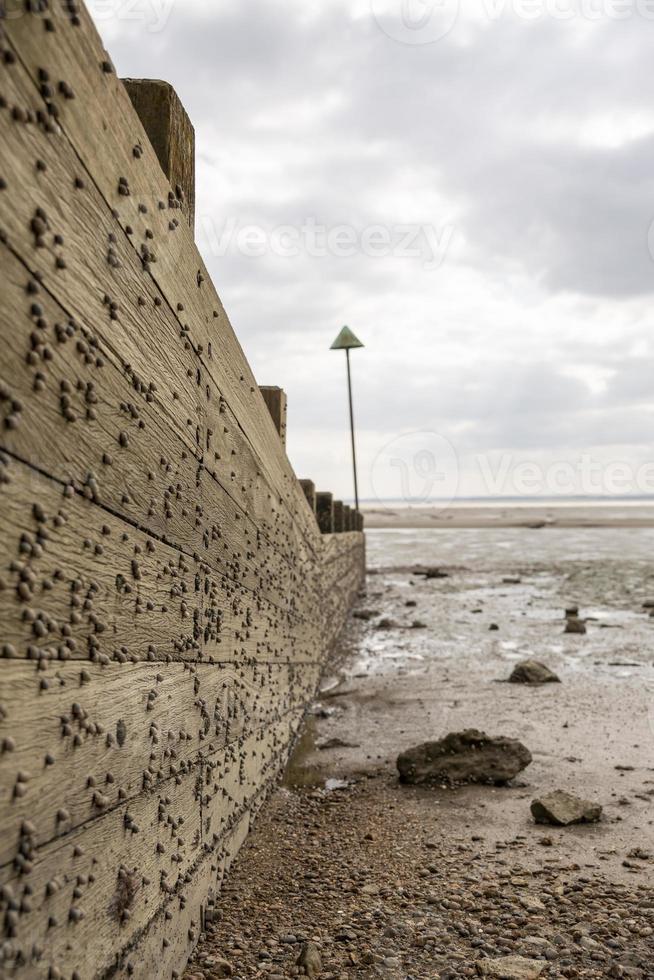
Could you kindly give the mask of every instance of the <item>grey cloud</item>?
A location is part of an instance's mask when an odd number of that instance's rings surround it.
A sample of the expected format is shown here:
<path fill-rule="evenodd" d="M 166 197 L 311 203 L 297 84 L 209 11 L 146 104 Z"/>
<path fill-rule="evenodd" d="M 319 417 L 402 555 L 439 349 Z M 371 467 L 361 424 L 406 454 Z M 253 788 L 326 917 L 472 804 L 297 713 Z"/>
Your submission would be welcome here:
<path fill-rule="evenodd" d="M 440 226 L 453 219 L 463 245 L 448 254 L 443 268 L 430 275 L 415 260 L 387 261 L 364 256 L 284 259 L 212 254 L 204 235 L 198 236 L 210 270 L 258 378 L 288 388 L 292 424 L 329 436 L 331 446 L 345 422 L 342 366 L 326 350 L 341 324 L 350 320 L 369 346 L 357 359 L 357 408 L 363 443 L 371 445 L 386 435 L 424 426 L 442 431 L 470 452 L 509 447 L 519 450 L 647 441 L 648 362 L 626 356 L 626 343 L 650 339 L 652 325 L 648 299 L 654 284 L 654 264 L 648 250 L 648 229 L 654 214 L 654 138 L 643 123 L 641 135 L 609 147 L 580 134 L 590 118 L 649 117 L 654 75 L 650 25 L 636 20 L 609 24 L 581 44 L 567 24 L 547 20 L 531 24 L 504 17 L 461 43 L 456 33 L 433 45 L 412 47 L 389 40 L 370 16 L 354 18 L 348 4 L 336 2 L 302 8 L 272 0 L 247 4 L 176 4 L 164 32 L 149 35 L 137 24 L 112 24 L 111 53 L 122 75 L 165 77 L 176 87 L 196 127 L 199 156 L 198 209 L 219 231 L 226 218 L 269 227 L 300 224 L 311 215 L 324 225 L 416 221 Z M 614 372 L 596 393 L 566 368 L 607 366 Z M 516 333 L 516 307 L 534 339 L 530 348 Z M 298 470 L 315 450 L 296 438 Z M 562 315 L 575 327 L 565 330 L 548 318 Z"/>

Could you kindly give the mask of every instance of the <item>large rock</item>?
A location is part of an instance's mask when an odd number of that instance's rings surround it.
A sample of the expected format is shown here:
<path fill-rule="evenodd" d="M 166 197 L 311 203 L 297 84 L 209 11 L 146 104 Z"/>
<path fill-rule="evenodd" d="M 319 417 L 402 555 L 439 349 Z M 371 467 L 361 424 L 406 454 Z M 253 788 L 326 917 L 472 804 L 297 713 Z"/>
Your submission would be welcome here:
<path fill-rule="evenodd" d="M 498 980 L 535 980 L 540 976 L 547 965 L 545 961 L 537 961 L 518 956 L 508 956 L 495 959 L 484 959 L 476 962 L 478 975 L 494 978 Z"/>
<path fill-rule="evenodd" d="M 548 683 L 560 683 L 560 678 L 545 665 L 532 659 L 530 659 L 517 663 L 509 678 L 509 683 L 515 683 L 537 685 Z"/>
<path fill-rule="evenodd" d="M 410 749 L 398 756 L 397 765 L 401 782 L 413 784 L 440 782 L 456 783 L 473 782 L 500 784 L 508 782 L 531 763 L 532 757 L 528 749 L 517 740 L 504 737 L 492 737 L 473 729 L 457 733 L 451 733 L 439 741 L 429 742 Z"/>
<path fill-rule="evenodd" d="M 531 802 L 531 811 L 536 823 L 565 826 L 573 824 L 595 822 L 599 821 L 602 813 L 602 806 L 577 797 L 564 791 L 557 790 Z"/>

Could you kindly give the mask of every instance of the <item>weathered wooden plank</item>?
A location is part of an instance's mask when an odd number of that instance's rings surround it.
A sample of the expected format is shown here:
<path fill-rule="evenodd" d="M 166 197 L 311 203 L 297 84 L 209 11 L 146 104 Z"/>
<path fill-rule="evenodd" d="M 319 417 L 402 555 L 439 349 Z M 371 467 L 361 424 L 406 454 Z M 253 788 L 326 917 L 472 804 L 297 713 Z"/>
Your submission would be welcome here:
<path fill-rule="evenodd" d="M 48 133 L 29 119 L 37 117 L 39 96 L 19 65 L 0 65 L 1 88 L 8 105 L 21 113 L 21 120 L 13 120 L 0 147 L 0 168 L 9 190 L 21 188 L 26 171 L 33 171 L 36 158 L 45 166 L 37 186 L 30 194 L 13 193 L 11 207 L 3 210 L 3 228 L 12 246 L 20 252 L 24 263 L 40 276 L 44 289 L 59 297 L 61 306 L 77 320 L 87 335 L 76 339 L 92 347 L 103 341 L 102 358 L 113 357 L 130 390 L 130 400 L 143 412 L 142 401 L 154 404 L 186 444 L 201 477 L 206 469 L 220 488 L 206 503 L 215 505 L 217 519 L 231 496 L 244 515 L 250 515 L 263 535 L 287 557 L 303 552 L 292 539 L 288 515 L 280 508 L 253 459 L 251 449 L 223 397 L 203 367 L 183 329 L 165 302 L 89 177 L 81 188 L 70 178 L 81 166 L 63 134 Z M 149 496 L 145 496 L 145 509 L 121 497 L 111 502 L 115 509 L 127 508 L 125 515 L 142 523 L 148 521 Z M 200 546 L 217 521 L 207 527 L 200 511 L 198 523 Z M 57 348 L 54 326 L 61 317 L 54 316 L 47 342 L 51 352 Z M 48 225 L 44 234 L 36 235 L 33 229 L 42 230 L 39 207 Z M 139 421 L 131 418 L 131 437 Z M 25 340 L 34 329 L 34 316 Z M 63 244 L 53 245 L 55 234 Z"/>
<path fill-rule="evenodd" d="M 286 447 L 287 418 L 287 396 L 283 389 L 277 386 L 258 386 L 272 419 L 283 446 Z"/>
<path fill-rule="evenodd" d="M 304 715 L 304 707 L 298 710 L 292 710 L 275 725 L 250 737 L 246 752 L 239 748 L 238 744 L 227 746 L 224 752 L 206 754 L 204 759 L 202 773 L 202 821 L 203 837 L 208 843 L 217 842 L 228 824 L 231 810 L 224 805 L 226 800 L 230 807 L 241 806 L 248 797 L 254 794 L 256 787 L 276 778 L 284 766 Z"/>
<path fill-rule="evenodd" d="M 172 900 L 175 929 L 171 929 L 165 917 L 168 905 L 159 912 L 133 952 L 129 952 L 116 976 L 151 979 L 151 962 L 160 963 L 160 977 L 173 979 L 180 975 L 179 964 L 184 964 L 196 942 L 203 909 L 218 896 L 222 883 L 256 816 L 288 756 L 298 729 L 299 719 L 296 715 L 278 742 L 274 757 L 267 758 L 265 752 L 251 757 L 259 760 L 254 770 L 249 763 L 249 780 L 254 792 L 245 795 L 240 807 L 220 821 L 222 829 L 216 832 L 211 828 L 216 826 L 215 814 L 203 820 L 205 858 L 195 870 L 191 882 L 186 882 L 180 894 L 184 900 L 178 904 L 177 895 Z"/>
<path fill-rule="evenodd" d="M 197 773 L 192 772 L 179 780 L 169 780 L 159 793 L 144 794 L 92 823 L 91 828 L 81 827 L 38 850 L 33 846 L 29 821 L 23 827 L 23 874 L 10 867 L 0 871 L 2 894 L 0 905 L 4 914 L 14 911 L 6 931 L 8 943 L 2 950 L 4 976 L 32 980 L 56 976 L 70 976 L 73 971 L 83 980 L 99 976 L 120 957 L 121 950 L 141 932 L 202 855 Z"/>
<path fill-rule="evenodd" d="M 198 938 L 203 912 L 209 899 L 218 894 L 221 885 L 251 826 L 251 808 L 247 809 L 238 819 L 215 851 L 203 859 L 191 878 L 166 906 L 159 911 L 135 948 L 125 954 L 119 967 L 111 976 L 117 980 L 153 980 L 153 964 L 157 964 L 158 976 L 164 980 L 181 976 L 180 965 L 186 963 Z"/>
<path fill-rule="evenodd" d="M 33 823 L 35 846 L 41 846 L 64 830 L 69 831 L 170 778 L 195 767 L 200 754 L 214 753 L 250 732 L 270 727 L 291 709 L 301 707 L 312 696 L 318 681 L 320 665 L 256 664 L 173 664 L 133 663 L 101 665 L 57 662 L 40 671 L 37 664 L 17 660 L 3 662 L 1 671 L 0 762 L 0 866 L 14 860 L 20 841 L 20 829 L 24 819 Z M 64 825 L 55 818 L 62 807 L 69 815 Z"/>
<path fill-rule="evenodd" d="M 327 650 L 334 643 L 344 624 L 348 611 L 365 579 L 365 540 L 362 534 L 355 532 L 329 535 L 324 536 L 325 550 L 323 569 L 323 600 L 327 623 L 323 639 Z"/>
<path fill-rule="evenodd" d="M 176 92 L 168 82 L 155 79 L 140 79 L 124 78 L 123 83 L 156 154 L 163 171 L 193 230 L 195 221 L 195 135 L 194 128 Z"/>
<path fill-rule="evenodd" d="M 217 865 L 225 853 L 225 841 L 267 782 L 276 776 L 300 721 L 297 713 L 289 721 L 283 720 L 271 728 L 239 740 L 238 749 L 229 747 L 213 756 L 211 767 L 212 779 L 218 772 L 223 783 L 220 798 L 221 828 L 202 835 L 201 824 L 207 825 L 203 802 L 199 801 L 199 786 L 205 783 L 200 767 L 163 784 L 156 793 L 147 793 L 38 850 L 33 846 L 29 827 L 24 829 L 24 849 L 29 855 L 20 875 L 13 869 L 0 870 L 0 907 L 5 913 L 10 902 L 17 903 L 11 957 L 5 956 L 5 975 L 26 980 L 36 976 L 48 977 L 50 969 L 77 970 L 81 980 L 104 976 L 122 969 L 129 952 L 161 912 L 170 911 L 189 885 L 205 854 Z"/>
<path fill-rule="evenodd" d="M 136 961 L 144 976 L 175 976 L 198 933 L 198 909 L 286 758 L 324 657 L 362 580 L 363 536 L 321 537 L 243 355 L 141 126 L 82 7 L 61 1 L 27 5 L 23 16 L 0 23 L 0 273 L 8 290 L 0 325 L 7 356 L 0 366 L 0 446 L 0 578 L 0 681 L 9 694 L 0 714 L 0 819 L 9 841 L 4 879 L 16 896 L 0 893 L 8 942 L 0 948 L 9 975 L 27 979 L 79 972 L 82 977 L 133 976 Z M 118 444 L 110 464 L 105 442 Z"/>
<path fill-rule="evenodd" d="M 271 475 L 270 484 L 278 489 L 281 503 L 309 540 L 316 539 L 294 475 L 282 449 L 270 451 L 272 421 L 262 409 L 263 401 L 251 372 L 207 274 L 185 222 L 174 223 L 178 204 L 156 161 L 156 157 L 120 80 L 102 68 L 108 59 L 84 8 L 80 7 L 78 27 L 64 14 L 56 20 L 54 31 L 40 31 L 44 18 L 35 12 L 7 23 L 8 39 L 38 87 L 41 83 L 39 74 L 44 68 L 54 77 L 61 77 L 75 94 L 74 100 L 53 92 L 48 101 L 58 121 L 99 190 L 116 215 L 122 230 L 132 229 L 128 239 L 143 261 L 145 271 L 154 279 L 177 318 L 187 341 L 195 351 L 202 347 L 201 364 L 227 400 L 263 471 Z M 221 352 L 220 358 L 207 356 L 210 343 Z"/>
<path fill-rule="evenodd" d="M 299 482 L 311 511 L 315 516 L 316 512 L 316 490 L 315 483 L 308 479 L 301 479 Z"/>
<path fill-rule="evenodd" d="M 77 153 L 76 167 L 84 166 L 114 214 L 112 231 L 116 239 L 122 228 L 142 265 L 140 281 L 149 278 L 156 283 L 177 323 L 176 332 L 190 352 L 196 352 L 200 373 L 211 378 L 235 415 L 237 424 L 254 453 L 262 473 L 273 474 L 268 483 L 276 488 L 280 509 L 288 511 L 292 523 L 301 526 L 308 542 L 316 537 L 289 463 L 281 450 L 271 451 L 272 422 L 262 408 L 264 403 L 184 222 L 175 223 L 178 205 L 156 161 L 156 157 L 120 80 L 100 67 L 106 56 L 84 9 L 80 9 L 81 27 L 73 27 L 64 15 L 57 19 L 55 32 L 41 31 L 43 18 L 33 12 L 7 24 L 7 38 L 20 57 L 5 74 L 17 76 L 21 61 L 27 66 L 35 86 L 42 86 L 40 72 L 62 77 L 76 96 L 73 100 L 55 92 L 46 100 Z"/>
<path fill-rule="evenodd" d="M 0 275 L 3 281 L 3 303 L 0 312 L 0 329 L 6 341 L 0 372 L 0 391 L 5 393 L 0 409 L 6 425 L 0 434 L 0 444 L 38 468 L 46 467 L 55 478 L 78 487 L 91 499 L 189 553 L 201 553 L 220 573 L 286 607 L 291 573 L 286 559 L 277 555 L 182 441 L 173 434 L 145 393 L 134 391 L 133 380 L 114 367 L 102 342 L 97 342 L 89 358 L 87 340 L 77 323 L 68 321 L 63 311 L 4 245 L 0 245 Z"/>
<path fill-rule="evenodd" d="M 315 630 L 296 624 L 265 600 L 235 585 L 229 578 L 217 576 L 205 562 L 179 552 L 126 524 L 78 494 L 69 495 L 64 488 L 5 454 L 0 456 L 0 617 L 6 654 L 38 660 L 90 659 L 104 664 L 112 660 L 216 660 L 315 660 Z"/>
<path fill-rule="evenodd" d="M 316 495 L 316 507 L 318 526 L 322 534 L 332 534 L 334 531 L 334 505 L 333 494 L 329 492 L 318 492 Z"/>

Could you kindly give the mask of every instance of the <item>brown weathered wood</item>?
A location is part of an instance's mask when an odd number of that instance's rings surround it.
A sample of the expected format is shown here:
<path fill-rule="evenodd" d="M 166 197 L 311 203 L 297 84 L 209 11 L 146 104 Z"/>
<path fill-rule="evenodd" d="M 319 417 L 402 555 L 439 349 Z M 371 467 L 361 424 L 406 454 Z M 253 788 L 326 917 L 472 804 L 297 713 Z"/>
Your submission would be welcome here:
<path fill-rule="evenodd" d="M 211 896 L 287 756 L 325 660 L 363 578 L 364 542 L 361 533 L 333 533 L 331 494 L 322 534 L 277 432 L 284 431 L 282 410 L 276 428 L 191 237 L 179 198 L 161 171 L 157 156 L 82 6 L 53 0 L 0 22 L 0 269 L 4 289 L 0 303 L 0 654 L 0 879 L 0 917 L 7 942 L 0 945 L 0 973 L 23 980 L 52 976 L 169 978 L 180 971 L 198 934 L 201 905 Z"/>
<path fill-rule="evenodd" d="M 19 906 L 10 953 L 4 960 L 8 976 L 17 978 L 48 977 L 51 966 L 69 976 L 75 969 L 83 979 L 101 976 L 120 958 L 122 949 L 131 942 L 165 903 L 168 896 L 183 887 L 184 877 L 202 857 L 201 816 L 198 798 L 199 773 L 190 772 L 179 780 L 169 780 L 159 793 L 143 794 L 135 801 L 115 809 L 93 824 L 91 832 L 83 826 L 37 850 L 32 844 L 29 823 L 24 827 L 23 845 L 28 871 L 10 867 L 0 870 L 0 884 L 18 899 Z M 33 958 L 34 946 L 41 953 L 37 962 Z M 26 907 L 20 900 L 30 894 Z"/>
<path fill-rule="evenodd" d="M 280 438 L 283 446 L 286 447 L 287 413 L 287 398 L 284 390 L 276 386 L 258 386 Z"/>
<path fill-rule="evenodd" d="M 42 466 L 44 442 L 48 447 L 48 468 L 58 481 L 76 486 L 95 501 L 177 547 L 204 555 L 218 571 L 253 591 L 260 589 L 273 601 L 287 605 L 292 571 L 286 558 L 275 553 L 266 539 L 259 541 L 252 521 L 236 506 L 190 450 L 164 425 L 155 405 L 135 392 L 127 377 L 115 368 L 102 343 L 96 344 L 91 365 L 75 348 L 79 342 L 87 343 L 79 329 L 64 343 L 54 341 L 55 324 L 66 323 L 65 312 L 41 289 L 35 297 L 26 291 L 30 283 L 37 285 L 6 247 L 0 244 L 0 273 L 4 284 L 0 328 L 7 340 L 0 370 L 0 384 L 21 403 L 20 424 L 0 433 L 0 444 L 35 466 Z M 35 301 L 49 327 L 37 333 L 49 360 L 37 357 L 35 365 L 28 362 L 36 318 L 28 314 Z M 12 411 L 6 399 L 0 415 Z M 242 513 L 240 528 L 235 517 Z"/>
<path fill-rule="evenodd" d="M 0 540 L 3 544 L 0 565 L 0 618 L 7 655 L 38 660 L 89 659 L 101 662 L 139 660 L 241 660 L 254 655 L 260 660 L 316 660 L 310 653 L 317 632 L 290 612 L 286 612 L 213 572 L 206 562 L 183 554 L 131 527 L 79 494 L 68 495 L 66 488 L 0 452 Z"/>
<path fill-rule="evenodd" d="M 316 515 L 316 489 L 315 484 L 313 481 L 306 479 L 301 479 L 299 482 L 305 495 L 308 504 L 313 514 Z"/>
<path fill-rule="evenodd" d="M 173 189 L 192 230 L 195 223 L 195 131 L 188 115 L 174 89 L 168 82 L 160 80 L 123 78 L 123 82 L 133 106 L 153 147 L 163 171 Z"/>
<path fill-rule="evenodd" d="M 241 741 L 238 754 L 228 747 L 213 757 L 209 779 L 219 773 L 223 783 L 221 828 L 211 828 L 211 819 L 205 817 L 198 797 L 205 790 L 204 761 L 194 770 L 169 780 L 151 794 L 146 794 L 106 814 L 90 827 L 84 825 L 39 849 L 33 846 L 30 828 L 23 829 L 23 847 L 32 866 L 26 875 L 13 868 L 0 869 L 0 883 L 20 899 L 27 885 L 31 889 L 29 907 L 21 907 L 17 917 L 17 930 L 24 939 L 13 943 L 14 961 L 19 953 L 30 965 L 15 969 L 9 976 L 30 977 L 33 944 L 41 948 L 46 966 L 79 971 L 82 977 L 101 976 L 123 960 L 136 936 L 150 925 L 155 915 L 182 895 L 206 853 L 213 852 L 219 859 L 224 839 L 247 811 L 248 803 L 278 771 L 299 720 L 280 723 L 268 733 L 256 733 Z M 121 868 L 128 872 L 127 884 L 121 874 Z M 234 762 L 242 756 L 243 765 Z"/>
<path fill-rule="evenodd" d="M 16 198 L 14 207 L 2 217 L 11 247 L 20 251 L 24 265 L 40 275 L 48 292 L 59 295 L 62 308 L 74 315 L 85 335 L 82 339 L 91 345 L 103 340 L 102 356 L 114 356 L 118 370 L 124 373 L 136 396 L 161 405 L 167 418 L 205 470 L 245 514 L 250 513 L 265 537 L 282 551 L 299 556 L 303 546 L 288 512 L 281 506 L 257 462 L 253 468 L 252 450 L 223 396 L 198 358 L 184 331 L 161 295 L 89 178 L 83 189 L 75 186 L 69 175 L 80 171 L 80 164 L 64 137 L 46 133 L 32 124 L 13 125 L 0 145 L 0 167 L 10 185 L 20 183 L 25 168 L 31 168 L 37 155 L 47 167 L 33 196 Z M 3 88 L 25 113 L 38 112 L 38 94 L 14 63 L 3 81 Z M 43 209 L 51 226 L 48 236 L 61 235 L 64 244 L 55 250 L 34 247 L 35 239 L 31 227 L 37 205 Z M 55 348 L 52 323 L 46 343 Z M 217 350 L 209 345 L 207 356 L 210 363 Z M 182 378 L 194 379 L 199 384 L 179 384 Z M 57 268 L 55 261 L 62 258 L 67 268 Z M 56 207 L 57 223 L 51 218 Z"/>
<path fill-rule="evenodd" d="M 162 669 L 162 663 L 112 664 L 48 663 L 42 671 L 37 664 L 16 660 L 2 666 L 3 715 L 0 721 L 0 746 L 11 739 L 12 750 L 0 753 L 0 867 L 15 858 L 23 820 L 32 820 L 34 843 L 40 847 L 62 831 L 87 823 L 177 774 L 196 768 L 200 757 L 221 749 L 249 732 L 268 728 L 291 710 L 302 706 L 312 695 L 318 681 L 320 665 L 252 664 L 171 664 Z M 70 814 L 63 828 L 54 817 L 61 807 Z M 22 783 L 21 796 L 16 795 L 20 774 L 30 774 Z"/>
<path fill-rule="evenodd" d="M 327 645 L 333 644 L 341 630 L 347 614 L 360 588 L 365 576 L 365 546 L 363 535 L 356 533 L 339 533 L 325 536 L 325 558 L 323 568 L 323 578 L 324 586 L 323 601 L 328 623 L 324 636 Z"/>
<path fill-rule="evenodd" d="M 344 506 L 343 502 L 339 500 L 335 500 L 333 505 L 334 509 L 334 533 L 342 533 L 346 530 L 344 522 Z"/>
<path fill-rule="evenodd" d="M 52 98 L 64 136 L 70 140 L 83 167 L 89 171 L 120 226 L 139 255 L 147 255 L 143 270 L 157 285 L 194 351 L 203 350 L 200 362 L 227 399 L 262 468 L 270 472 L 274 483 L 282 490 L 282 504 L 310 534 L 309 515 L 303 516 L 296 479 L 281 447 L 278 455 L 270 451 L 269 440 L 273 422 L 261 410 L 262 398 L 217 295 L 209 279 L 185 222 L 180 222 L 171 230 L 179 204 L 163 175 L 121 81 L 101 67 L 108 58 L 83 5 L 79 5 L 79 27 L 63 17 L 55 33 L 41 31 L 43 19 L 32 13 L 11 22 L 9 37 L 22 63 L 27 66 L 37 91 L 41 83 L 39 73 L 46 62 L 75 91 L 75 100 L 54 94 Z M 211 342 L 221 348 L 221 358 L 205 356 Z M 133 150 L 136 144 L 141 145 L 142 154 L 135 158 Z"/>
<path fill-rule="evenodd" d="M 334 532 L 334 506 L 333 495 L 328 492 L 318 492 L 316 495 L 316 509 L 318 525 L 322 534 L 330 534 Z"/>
<path fill-rule="evenodd" d="M 115 976 L 132 980 L 152 980 L 152 965 L 156 962 L 161 976 L 168 977 L 173 975 L 173 971 L 177 968 L 187 960 L 197 940 L 203 912 L 208 900 L 218 894 L 221 884 L 246 837 L 251 823 L 252 813 L 258 802 L 259 796 L 247 811 L 241 815 L 214 853 L 204 857 L 178 896 L 174 896 L 167 907 L 162 907 L 153 919 L 135 951 L 127 951 Z"/>

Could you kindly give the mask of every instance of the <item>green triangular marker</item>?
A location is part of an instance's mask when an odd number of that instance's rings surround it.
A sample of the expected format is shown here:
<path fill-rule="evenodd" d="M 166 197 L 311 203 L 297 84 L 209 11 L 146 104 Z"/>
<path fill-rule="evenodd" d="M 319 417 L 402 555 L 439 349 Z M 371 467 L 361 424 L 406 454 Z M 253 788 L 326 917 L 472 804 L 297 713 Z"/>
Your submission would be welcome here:
<path fill-rule="evenodd" d="M 364 345 L 353 333 L 348 326 L 344 326 L 335 340 L 330 349 L 338 350 L 339 349 L 351 349 L 364 347 Z"/>

